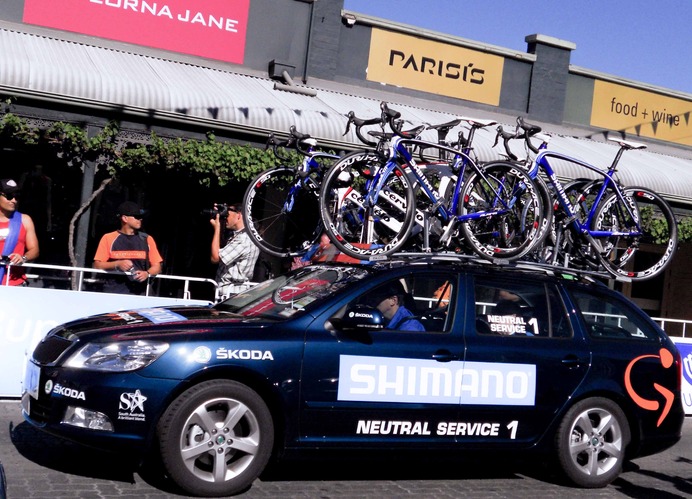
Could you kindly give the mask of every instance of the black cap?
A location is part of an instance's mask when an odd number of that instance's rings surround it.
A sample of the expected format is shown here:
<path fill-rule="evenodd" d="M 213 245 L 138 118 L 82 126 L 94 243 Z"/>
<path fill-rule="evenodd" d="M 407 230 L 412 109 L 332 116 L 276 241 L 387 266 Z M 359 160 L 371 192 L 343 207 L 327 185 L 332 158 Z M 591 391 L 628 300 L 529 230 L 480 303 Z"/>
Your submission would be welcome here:
<path fill-rule="evenodd" d="M 397 281 L 392 281 L 382 286 L 375 289 L 371 296 L 374 304 L 376 304 L 387 298 L 394 296 L 400 297 L 406 294 L 403 286 L 400 281 L 396 280 Z"/>
<path fill-rule="evenodd" d="M 138 204 L 130 201 L 126 201 L 118 205 L 117 216 L 141 216 L 144 214 L 144 210 L 141 209 Z"/>
<path fill-rule="evenodd" d="M 20 189 L 16 182 L 12 179 L 2 179 L 0 182 L 0 192 L 7 194 L 13 194 L 15 193 Z"/>

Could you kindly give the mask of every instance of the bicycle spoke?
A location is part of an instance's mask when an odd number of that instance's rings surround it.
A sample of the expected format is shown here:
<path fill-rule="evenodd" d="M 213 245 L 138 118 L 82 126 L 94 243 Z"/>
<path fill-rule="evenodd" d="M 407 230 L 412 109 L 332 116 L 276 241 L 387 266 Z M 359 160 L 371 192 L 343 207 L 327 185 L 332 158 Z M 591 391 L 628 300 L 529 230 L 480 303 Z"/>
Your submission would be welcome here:
<path fill-rule="evenodd" d="M 466 240 L 474 251 L 481 256 L 492 259 L 497 258 L 515 259 L 526 255 L 539 241 L 539 236 L 544 236 L 547 231 L 540 230 L 543 226 L 545 217 L 542 198 L 535 184 L 526 172 L 507 164 L 496 164 L 485 167 L 482 173 L 474 173 L 467 179 L 462 189 L 459 217 Z"/>
<path fill-rule="evenodd" d="M 649 189 L 637 187 L 623 188 L 624 201 L 615 194 L 604 200 L 595 215 L 593 228 L 600 237 L 595 238 L 602 244 L 602 263 L 611 274 L 635 280 L 643 280 L 652 278 L 662 272 L 671 261 L 677 245 L 677 224 L 671 209 L 665 200 Z"/>
<path fill-rule="evenodd" d="M 251 238 L 263 250 L 273 255 L 282 257 L 299 255 L 316 242 L 322 232 L 319 214 L 319 203 L 316 190 L 313 185 L 299 178 L 296 169 L 283 167 L 266 172 L 256 178 L 246 193 L 244 204 L 246 208 L 246 225 Z"/>
<path fill-rule="evenodd" d="M 377 188 L 378 173 L 382 165 L 379 155 L 368 153 L 355 153 L 343 158 L 330 168 L 325 175 L 320 195 L 322 219 L 327 233 L 339 250 L 354 258 L 367 259 L 375 255 L 389 254 L 399 249 L 404 243 L 413 221 L 414 205 L 413 191 L 404 174 L 398 168 L 388 176 L 381 189 Z"/>

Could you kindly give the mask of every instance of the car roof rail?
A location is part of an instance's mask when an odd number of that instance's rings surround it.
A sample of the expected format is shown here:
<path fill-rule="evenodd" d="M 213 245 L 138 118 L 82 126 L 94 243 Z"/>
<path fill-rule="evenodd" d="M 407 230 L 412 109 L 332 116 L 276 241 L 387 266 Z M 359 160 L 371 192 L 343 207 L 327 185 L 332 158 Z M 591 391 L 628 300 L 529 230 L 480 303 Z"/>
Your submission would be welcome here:
<path fill-rule="evenodd" d="M 628 277 L 615 277 L 609 273 L 554 265 L 546 263 L 521 260 L 510 261 L 501 259 L 488 260 L 475 255 L 461 254 L 450 252 L 398 252 L 378 261 L 382 263 L 392 260 L 397 260 L 411 262 L 442 262 L 442 261 L 473 264 L 481 266 L 492 266 L 498 268 L 510 268 L 528 271 L 539 272 L 569 280 L 582 279 L 589 282 L 608 280 L 613 280 L 625 282 L 631 282 Z"/>

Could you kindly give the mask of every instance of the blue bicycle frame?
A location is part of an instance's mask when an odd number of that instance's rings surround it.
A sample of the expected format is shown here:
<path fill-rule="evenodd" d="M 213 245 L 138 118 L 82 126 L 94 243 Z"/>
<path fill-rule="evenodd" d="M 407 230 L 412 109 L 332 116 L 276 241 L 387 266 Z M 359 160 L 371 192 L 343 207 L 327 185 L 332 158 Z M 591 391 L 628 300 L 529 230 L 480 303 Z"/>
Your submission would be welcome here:
<path fill-rule="evenodd" d="M 318 169 L 320 166 L 316 158 L 338 159 L 339 156 L 323 152 L 317 151 L 311 146 L 307 151 L 309 155 L 306 155 L 300 169 L 297 173 L 299 177 L 289 192 L 287 199 L 284 203 L 283 212 L 287 213 L 292 211 L 294 206 L 296 193 L 301 189 L 310 188 L 318 197 L 319 185 L 314 184 L 310 176 L 311 172 Z M 308 186 L 309 181 L 311 185 Z"/>
<path fill-rule="evenodd" d="M 459 204 L 459 195 L 466 170 L 469 165 L 485 179 L 482 169 L 467 155 L 470 151 L 467 147 L 463 151 L 418 139 L 395 136 L 392 140 L 389 147 L 390 153 L 386 163 L 366 185 L 366 191 L 365 202 L 370 206 L 376 206 L 380 194 L 384 188 L 386 181 L 399 163 L 399 160 L 403 160 L 403 168 L 408 167 L 411 174 L 421 187 L 428 199 L 432 202 L 436 212 L 445 223 L 453 219 L 458 222 L 462 222 L 505 213 L 512 209 L 512 205 L 506 204 L 503 200 L 498 190 L 494 190 L 494 199 L 488 204 L 499 207 L 493 210 L 462 215 L 456 215 Z M 435 148 L 450 153 L 454 156 L 452 171 L 457 172 L 457 180 L 450 206 L 446 206 L 443 201 L 437 195 L 434 188 L 427 179 L 407 147 L 416 145 L 428 148 Z M 416 209 L 415 222 L 423 224 L 424 214 Z M 469 136 L 470 143 L 473 136 Z"/>
<path fill-rule="evenodd" d="M 575 158 L 559 153 L 547 150 L 544 143 L 534 161 L 529 173 L 535 179 L 541 169 L 545 173 L 556 192 L 558 201 L 561 207 L 568 216 L 568 220 L 577 231 L 587 237 L 590 241 L 595 242 L 592 238 L 597 237 L 627 236 L 632 237 L 642 234 L 638 214 L 634 213 L 613 177 L 616 171 L 615 167 L 622 153 L 621 149 L 609 169 L 605 170 Z M 559 181 L 549 161 L 550 157 L 573 163 L 596 173 L 603 178 L 603 182 L 598 191 L 583 223 L 579 219 L 577 212 L 569 200 L 563 186 Z M 621 205 L 627 210 L 627 214 L 636 225 L 636 231 L 600 231 L 590 229 L 595 213 L 600 203 L 609 189 L 613 190 L 617 195 Z"/>

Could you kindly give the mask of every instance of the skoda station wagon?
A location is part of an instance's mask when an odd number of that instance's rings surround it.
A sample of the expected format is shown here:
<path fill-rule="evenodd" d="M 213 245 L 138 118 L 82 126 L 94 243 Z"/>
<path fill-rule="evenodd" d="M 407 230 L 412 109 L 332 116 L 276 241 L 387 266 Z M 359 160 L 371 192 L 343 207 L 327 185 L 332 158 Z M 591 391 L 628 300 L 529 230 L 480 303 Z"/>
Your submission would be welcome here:
<path fill-rule="evenodd" d="M 447 451 L 464 459 L 490 450 L 494 455 L 530 453 L 557 464 L 568 480 L 584 488 L 604 487 L 618 476 L 626 460 L 666 450 L 680 439 L 684 415 L 681 399 L 681 358 L 673 342 L 644 312 L 607 286 L 586 277 L 516 264 L 497 265 L 438 256 L 361 265 L 319 264 L 295 270 L 214 305 L 163 307 L 115 312 L 81 319 L 55 327 L 37 346 L 27 364 L 22 399 L 24 419 L 44 431 L 86 444 L 122 450 L 154 460 L 184 493 L 199 496 L 226 496 L 245 491 L 273 459 L 306 451 Z M 385 305 L 408 308 L 406 320 L 391 328 Z"/>

